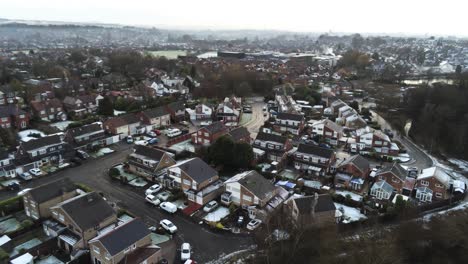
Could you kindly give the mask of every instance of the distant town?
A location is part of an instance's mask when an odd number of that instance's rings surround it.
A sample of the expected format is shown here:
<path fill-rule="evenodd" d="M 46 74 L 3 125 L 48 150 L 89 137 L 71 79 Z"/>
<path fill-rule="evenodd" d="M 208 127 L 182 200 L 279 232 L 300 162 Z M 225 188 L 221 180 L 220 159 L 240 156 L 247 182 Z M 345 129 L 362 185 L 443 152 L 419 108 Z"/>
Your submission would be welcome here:
<path fill-rule="evenodd" d="M 126 26 L 79 24 L 47 24 L 0 20 L 0 263 L 48 264 L 81 263 L 104 264 L 209 263 L 422 263 L 462 263 L 466 252 L 466 235 L 468 164 L 468 38 L 416 37 L 316 34 L 267 31 L 188 31 Z"/>

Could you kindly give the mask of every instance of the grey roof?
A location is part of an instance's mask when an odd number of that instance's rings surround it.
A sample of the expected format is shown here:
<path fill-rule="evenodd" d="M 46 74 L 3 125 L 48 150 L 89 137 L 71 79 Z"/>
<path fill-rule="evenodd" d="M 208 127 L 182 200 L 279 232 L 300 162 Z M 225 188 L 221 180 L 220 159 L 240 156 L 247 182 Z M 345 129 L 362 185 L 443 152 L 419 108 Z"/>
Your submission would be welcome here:
<path fill-rule="evenodd" d="M 219 121 L 211 124 L 200 129 L 205 129 L 211 133 L 209 134 L 213 134 L 228 130 L 227 129 L 227 127 L 220 121 Z"/>
<path fill-rule="evenodd" d="M 287 140 L 287 137 L 285 137 L 271 133 L 259 132 L 257 135 L 256 140 L 267 141 L 275 142 L 283 144 L 285 144 Z"/>
<path fill-rule="evenodd" d="M 77 137 L 82 135 L 99 131 L 103 130 L 100 124 L 96 123 L 92 123 L 94 124 L 90 124 L 79 127 L 73 128 L 68 130 L 68 131 L 73 137 Z"/>
<path fill-rule="evenodd" d="M 370 166 L 370 165 L 369 161 L 365 158 L 358 154 L 350 157 L 345 160 L 339 165 L 340 167 L 348 164 L 352 164 L 362 172 L 369 170 Z"/>
<path fill-rule="evenodd" d="M 298 147 L 297 152 L 314 155 L 317 156 L 325 158 L 331 158 L 334 152 L 332 149 L 324 148 L 314 145 L 307 144 L 303 144 L 301 143 Z"/>
<path fill-rule="evenodd" d="M 288 113 L 284 112 L 280 112 L 279 114 L 278 112 L 276 119 L 287 120 L 302 121 L 304 119 L 303 115 L 299 114 Z"/>
<path fill-rule="evenodd" d="M 248 128 L 243 127 L 239 127 L 234 129 L 227 133 L 234 141 L 238 141 L 243 138 L 248 137 L 250 137 L 250 132 L 246 129 Z"/>
<path fill-rule="evenodd" d="M 337 210 L 333 202 L 332 197 L 328 194 L 317 195 L 317 203 L 315 206 L 315 212 L 320 212 L 333 211 Z M 312 196 L 308 196 L 296 198 L 295 197 L 294 201 L 301 215 L 302 214 L 310 214 L 312 211 L 313 204 L 315 197 L 314 195 L 310 195 Z"/>
<path fill-rule="evenodd" d="M 261 200 L 265 199 L 266 198 L 275 191 L 275 186 L 269 181 L 257 172 L 258 171 L 251 171 L 247 172 L 247 174 L 241 179 L 238 182 Z"/>
<path fill-rule="evenodd" d="M 123 115 L 118 117 L 125 121 L 126 124 L 132 124 L 140 122 L 140 121 L 136 115 L 134 114 L 126 114 L 128 115 Z"/>
<path fill-rule="evenodd" d="M 85 230 L 96 227 L 98 225 L 103 221 L 109 218 L 115 214 L 111 206 L 98 194 L 94 192 L 90 192 L 92 193 L 87 193 L 68 200 L 58 205 L 71 217 L 71 219 L 83 230 Z"/>
<path fill-rule="evenodd" d="M 202 160 L 201 159 L 197 157 L 198 158 L 193 158 L 175 166 L 179 167 L 184 172 L 195 181 L 199 183 L 203 182 L 219 174 L 218 173 L 218 172 L 211 167 Z"/>
<path fill-rule="evenodd" d="M 150 109 L 143 111 L 143 114 L 150 118 L 154 118 L 163 116 L 168 114 L 168 112 L 161 106 L 162 107 L 158 107 Z"/>
<path fill-rule="evenodd" d="M 111 256 L 114 256 L 120 252 L 131 246 L 137 242 L 150 234 L 148 227 L 139 219 L 134 219 L 124 224 L 119 226 L 113 230 L 98 237 L 93 239 L 101 242 Z"/>
<path fill-rule="evenodd" d="M 32 197 L 37 203 L 42 203 L 63 195 L 64 193 L 68 193 L 76 190 L 77 188 L 71 180 L 67 178 L 63 178 L 63 179 L 39 186 L 30 190 L 29 193 Z"/>
<path fill-rule="evenodd" d="M 146 146 L 138 145 L 136 145 L 134 149 L 136 151 L 133 153 L 140 155 L 150 158 L 153 160 L 157 160 L 157 161 L 161 160 L 161 159 L 165 153 L 165 152 L 158 149 Z"/>
<path fill-rule="evenodd" d="M 185 110 L 185 106 L 183 101 L 175 101 L 177 102 L 173 102 L 167 105 L 167 109 L 168 108 L 174 111 Z"/>
<path fill-rule="evenodd" d="M 59 135 L 50 135 L 52 136 L 47 136 L 21 143 L 23 149 L 27 151 L 33 150 L 51 145 L 59 144 L 63 142 L 62 141 Z"/>
<path fill-rule="evenodd" d="M 384 190 L 389 193 L 392 193 L 394 189 L 394 188 L 384 180 L 383 180 L 376 182 L 372 187 L 371 189 L 375 189 L 379 188 Z"/>
<path fill-rule="evenodd" d="M 14 116 L 22 114 L 25 114 L 25 112 L 16 105 L 10 104 L 11 105 L 6 105 L 0 106 L 0 117 L 9 117 L 13 115 Z"/>
<path fill-rule="evenodd" d="M 397 177 L 403 181 L 406 179 L 408 171 L 402 167 L 399 163 L 394 162 L 394 163 L 381 169 L 381 170 L 377 172 L 376 176 L 386 173 L 390 173 L 389 172 L 393 174 Z"/>

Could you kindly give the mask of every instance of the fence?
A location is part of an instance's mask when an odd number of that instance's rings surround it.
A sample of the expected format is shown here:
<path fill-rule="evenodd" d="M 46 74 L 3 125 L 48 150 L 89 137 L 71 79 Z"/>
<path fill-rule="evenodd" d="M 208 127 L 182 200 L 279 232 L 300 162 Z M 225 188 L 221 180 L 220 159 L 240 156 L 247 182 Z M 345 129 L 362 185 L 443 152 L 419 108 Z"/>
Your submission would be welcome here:
<path fill-rule="evenodd" d="M 185 141 L 192 138 L 190 137 L 197 132 L 193 132 L 191 133 L 185 134 L 169 140 L 166 145 L 169 147 L 175 144 Z"/>

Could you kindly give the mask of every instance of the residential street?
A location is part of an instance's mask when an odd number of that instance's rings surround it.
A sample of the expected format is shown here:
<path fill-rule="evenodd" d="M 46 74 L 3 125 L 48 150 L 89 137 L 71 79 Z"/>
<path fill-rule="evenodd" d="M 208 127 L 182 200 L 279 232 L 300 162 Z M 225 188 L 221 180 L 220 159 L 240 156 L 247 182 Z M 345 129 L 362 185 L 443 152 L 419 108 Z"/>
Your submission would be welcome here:
<path fill-rule="evenodd" d="M 244 125 L 249 131 L 251 134 L 251 138 L 256 138 L 256 136 L 260 127 L 264 124 L 264 121 L 268 119 L 268 116 L 266 117 L 263 116 L 263 108 L 266 104 L 263 102 L 263 98 L 259 97 L 259 98 L 254 97 L 256 98 L 250 98 L 248 99 L 252 106 L 252 119 Z"/>
<path fill-rule="evenodd" d="M 60 178 L 67 177 L 73 181 L 85 184 L 97 191 L 102 192 L 109 201 L 115 202 L 120 206 L 125 208 L 130 212 L 144 220 L 149 225 L 157 225 L 159 221 L 165 218 L 169 219 L 177 226 L 179 231 L 177 235 L 177 246 L 179 247 L 182 242 L 188 242 L 192 245 L 194 258 L 201 263 L 216 259 L 222 254 L 227 254 L 253 245 L 253 238 L 246 236 L 238 236 L 228 233 L 215 233 L 205 227 L 200 226 L 189 219 L 179 214 L 171 215 L 164 213 L 158 208 L 154 208 L 145 202 L 143 193 L 144 189 L 136 189 L 126 185 L 111 181 L 107 174 L 107 170 L 113 165 L 122 162 L 131 151 L 133 145 L 122 144 L 118 145 L 119 150 L 113 153 L 103 157 L 86 161 L 80 166 L 73 168 L 69 168 L 55 174 L 38 179 L 22 185 L 22 188 L 30 188 L 51 182 Z M 1 192 L 0 197 L 2 200 L 16 195 L 16 192 Z"/>

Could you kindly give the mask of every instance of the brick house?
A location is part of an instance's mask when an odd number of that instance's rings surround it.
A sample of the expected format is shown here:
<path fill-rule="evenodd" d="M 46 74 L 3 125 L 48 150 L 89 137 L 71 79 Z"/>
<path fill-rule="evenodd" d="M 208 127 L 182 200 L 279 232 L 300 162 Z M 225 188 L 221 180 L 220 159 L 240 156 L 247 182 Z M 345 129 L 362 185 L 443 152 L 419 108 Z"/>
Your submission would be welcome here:
<path fill-rule="evenodd" d="M 111 225 L 117 221 L 117 216 L 111 206 L 98 193 L 93 192 L 89 193 L 85 193 L 62 202 L 50 208 L 52 218 L 66 228 L 66 230 L 58 238 L 59 247 L 70 253 L 79 249 L 83 249 L 88 248 L 88 241 L 96 236 L 99 230 Z"/>
<path fill-rule="evenodd" d="M 120 135 L 121 138 L 129 135 L 134 135 L 139 133 L 139 129 L 141 124 L 139 117 L 134 114 L 129 114 L 121 116 L 114 117 L 107 119 L 103 124 L 105 131 L 110 134 L 115 135 Z"/>
<path fill-rule="evenodd" d="M 166 178 L 163 180 L 165 187 L 176 188 L 180 188 L 186 195 L 189 201 L 201 205 L 203 205 L 217 197 L 223 190 L 223 185 L 219 178 L 218 172 L 212 168 L 202 160 L 199 158 L 192 158 L 172 166 L 167 169 L 168 173 Z"/>
<path fill-rule="evenodd" d="M 360 149 L 371 150 L 379 154 L 384 155 L 389 155 L 393 156 L 398 155 L 399 151 L 399 147 L 394 143 L 391 140 L 386 134 L 379 130 L 375 130 L 368 128 L 364 128 L 366 129 L 359 130 L 356 139 L 356 143 L 361 145 Z"/>
<path fill-rule="evenodd" d="M 339 139 L 343 136 L 343 128 L 331 120 L 325 119 L 312 124 L 312 131 L 313 135 L 318 135 L 322 137 L 327 143 L 335 146 L 339 144 L 338 143 Z"/>
<path fill-rule="evenodd" d="M 336 222 L 336 208 L 330 195 L 328 194 L 324 194 L 318 195 L 317 193 L 314 195 L 287 199 L 284 207 L 287 214 L 291 219 L 294 225 L 302 229 L 315 228 L 337 223 Z"/>
<path fill-rule="evenodd" d="M 54 120 L 62 121 L 66 120 L 67 116 L 66 116 L 62 102 L 58 98 L 53 98 L 43 101 L 33 101 L 29 103 L 31 107 L 33 115 L 41 120 L 48 121 L 56 121 Z"/>
<path fill-rule="evenodd" d="M 185 119 L 185 106 L 183 101 L 176 101 L 178 102 L 173 102 L 165 106 L 166 111 L 169 113 L 172 121 L 177 122 Z"/>
<path fill-rule="evenodd" d="M 192 141 L 194 144 L 203 145 L 210 145 L 215 142 L 218 138 L 224 135 L 228 132 L 228 128 L 221 122 L 219 121 L 211 124 L 207 126 L 200 128 L 196 133 L 192 134 Z"/>
<path fill-rule="evenodd" d="M 18 105 L 11 104 L 7 105 L 0 106 L 0 127 L 5 128 L 11 128 L 22 129 L 26 128 L 29 124 L 29 114 L 24 111 L 20 109 Z"/>
<path fill-rule="evenodd" d="M 171 125 L 171 118 L 170 114 L 163 106 L 155 108 L 146 110 L 141 112 L 137 114 L 142 124 L 149 125 L 154 129 L 161 127 L 166 127 Z"/>
<path fill-rule="evenodd" d="M 145 146 L 135 145 L 134 152 L 130 154 L 128 158 L 129 170 L 134 173 L 153 181 L 158 174 L 158 172 L 165 168 L 169 167 L 176 164 L 175 160 L 173 159 L 172 154 L 155 148 Z"/>
<path fill-rule="evenodd" d="M 257 135 L 252 145 L 253 147 L 255 160 L 259 161 L 265 159 L 270 162 L 276 161 L 282 165 L 286 160 L 287 156 L 287 152 L 292 149 L 292 145 L 290 140 L 286 137 L 270 133 L 260 131 Z"/>
<path fill-rule="evenodd" d="M 370 164 L 368 160 L 360 155 L 355 155 L 348 158 L 337 164 L 336 169 L 337 174 L 335 176 L 335 187 L 349 188 L 353 190 L 360 191 L 363 186 L 365 181 L 370 173 Z"/>
<path fill-rule="evenodd" d="M 219 104 L 216 110 L 216 118 L 218 121 L 222 121 L 224 123 L 232 123 L 236 124 L 240 121 L 240 117 L 241 113 L 240 111 L 236 109 L 232 103 L 230 103 L 228 98 L 227 97 L 227 102 L 226 99 L 223 103 Z"/>
<path fill-rule="evenodd" d="M 16 175 L 16 170 L 15 166 L 13 162 L 13 157 L 10 156 L 4 149 L 0 149 L 0 180 L 6 180 L 10 178 L 14 178 Z"/>
<path fill-rule="evenodd" d="M 104 98 L 100 95 L 92 94 L 88 95 L 83 95 L 75 97 L 66 96 L 63 101 L 63 104 L 68 113 L 72 113 L 77 116 L 82 116 L 87 113 L 96 113 L 97 110 L 99 105 L 99 100 L 103 99 Z"/>
<path fill-rule="evenodd" d="M 287 132 L 289 132 L 294 135 L 298 135 L 301 133 L 303 129 L 305 124 L 305 120 L 303 115 L 290 113 L 281 112 L 277 114 L 276 119 L 274 126 L 275 131 L 282 133 Z"/>
<path fill-rule="evenodd" d="M 321 176 L 331 172 L 335 164 L 336 158 L 335 153 L 332 149 L 324 148 L 318 146 L 306 144 L 299 144 L 297 151 L 293 155 L 294 164 L 294 168 L 312 175 Z"/>
<path fill-rule="evenodd" d="M 392 164 L 383 168 L 377 172 L 375 177 L 376 181 L 385 181 L 394 188 L 396 192 L 400 194 L 402 193 L 403 187 L 408 173 L 400 164 L 396 162 Z"/>
<path fill-rule="evenodd" d="M 431 202 L 434 200 L 439 200 L 448 199 L 450 194 L 446 191 L 450 189 L 452 179 L 450 175 L 443 169 L 439 167 L 430 167 L 422 170 L 421 174 L 417 177 L 415 185 L 416 193 L 416 198 L 421 202 Z"/>
<path fill-rule="evenodd" d="M 238 143 L 242 142 L 250 144 L 251 139 L 250 137 L 250 133 L 247 128 L 243 127 L 239 127 L 233 129 L 226 134 L 229 137 L 235 142 Z"/>
<path fill-rule="evenodd" d="M 96 146 L 104 146 L 106 143 L 106 138 L 104 129 L 102 127 L 101 123 L 94 123 L 86 125 L 79 127 L 73 128 L 66 131 L 64 140 L 69 144 L 76 149 L 90 149 Z"/>
<path fill-rule="evenodd" d="M 23 200 L 24 208 L 26 215 L 36 220 L 42 218 L 49 218 L 51 215 L 50 208 L 77 195 L 77 188 L 68 178 L 64 178 L 57 181 L 53 182 L 34 188 L 30 190 L 23 196 Z"/>
<path fill-rule="evenodd" d="M 152 244 L 151 233 L 145 223 L 139 219 L 133 219 L 129 221 L 119 224 L 115 228 L 96 237 L 89 241 L 89 245 L 92 263 L 101 264 L 128 263 L 140 264 L 159 263 L 161 257 L 161 248 Z"/>
<path fill-rule="evenodd" d="M 197 120 L 212 120 L 213 110 L 212 108 L 208 106 L 203 104 L 200 104 L 195 106 L 195 109 L 191 109 L 187 108 L 186 111 L 192 121 Z"/>

